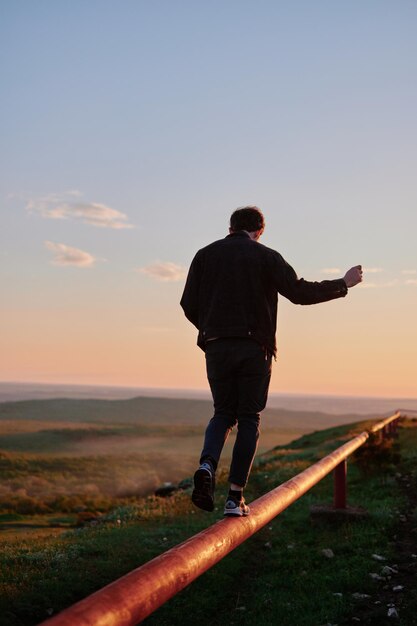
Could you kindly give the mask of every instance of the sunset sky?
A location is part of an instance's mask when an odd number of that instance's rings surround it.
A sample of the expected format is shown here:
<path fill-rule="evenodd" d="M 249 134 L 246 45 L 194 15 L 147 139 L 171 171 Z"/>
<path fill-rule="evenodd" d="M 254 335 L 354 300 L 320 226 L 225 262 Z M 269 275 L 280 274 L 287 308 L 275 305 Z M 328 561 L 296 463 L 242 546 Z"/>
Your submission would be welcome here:
<path fill-rule="evenodd" d="M 339 1 L 203 0 L 74 0 L 70 2 L 20 0 L 0 3 L 1 85 L 0 336 L 0 380 L 206 389 L 204 354 L 195 346 L 196 332 L 178 307 L 187 269 L 197 249 L 227 234 L 229 214 L 238 206 L 256 203 L 265 213 L 266 230 L 261 242 L 279 251 L 301 276 L 310 280 L 341 277 L 351 265 L 363 264 L 365 281 L 343 299 L 312 307 L 300 307 L 280 298 L 278 329 L 279 358 L 273 369 L 272 392 L 416 397 L 417 327 L 417 37 L 417 3 L 411 0 Z"/>

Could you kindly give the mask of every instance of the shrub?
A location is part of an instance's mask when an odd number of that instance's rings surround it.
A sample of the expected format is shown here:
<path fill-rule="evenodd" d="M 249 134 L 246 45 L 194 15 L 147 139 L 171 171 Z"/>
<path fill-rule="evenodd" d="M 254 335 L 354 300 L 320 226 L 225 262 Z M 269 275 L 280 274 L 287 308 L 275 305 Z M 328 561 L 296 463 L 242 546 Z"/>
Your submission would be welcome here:
<path fill-rule="evenodd" d="M 394 468 L 401 460 L 401 456 L 398 445 L 395 439 L 391 438 L 385 438 L 381 440 L 379 433 L 371 434 L 366 444 L 360 447 L 355 453 L 353 459 L 360 471 L 366 478 L 380 473 L 383 477 L 392 472 Z"/>

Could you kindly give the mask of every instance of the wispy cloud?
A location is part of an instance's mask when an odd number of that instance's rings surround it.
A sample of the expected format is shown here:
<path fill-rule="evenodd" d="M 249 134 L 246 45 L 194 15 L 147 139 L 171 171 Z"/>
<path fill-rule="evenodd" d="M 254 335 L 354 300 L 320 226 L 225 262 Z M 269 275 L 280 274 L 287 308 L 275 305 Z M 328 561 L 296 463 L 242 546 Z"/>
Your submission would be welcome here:
<path fill-rule="evenodd" d="M 95 202 L 81 202 L 82 193 L 76 190 L 71 190 L 60 194 L 51 193 L 44 196 L 30 199 L 26 205 L 26 210 L 31 213 L 36 213 L 47 219 L 58 219 L 63 220 L 67 219 L 79 221 L 96 227 L 118 229 L 127 229 L 135 227 L 128 222 L 127 216 L 123 213 L 104 204 Z"/>
<path fill-rule="evenodd" d="M 389 288 L 393 287 L 398 284 L 398 280 L 396 279 L 392 279 L 394 280 L 387 281 L 383 283 L 368 282 L 366 280 L 358 285 L 358 288 L 364 289 L 368 289 L 379 288 L 377 289 L 385 288 Z"/>
<path fill-rule="evenodd" d="M 97 260 L 94 256 L 87 252 L 76 248 L 71 247 L 61 243 L 56 243 L 48 241 L 45 241 L 45 245 L 50 251 L 54 253 L 52 264 L 59 266 L 91 267 Z"/>
<path fill-rule="evenodd" d="M 166 282 L 171 281 L 179 281 L 185 278 L 186 274 L 186 268 L 172 262 L 157 262 L 141 268 L 139 267 L 137 271 L 145 274 L 157 280 Z"/>
<path fill-rule="evenodd" d="M 406 285 L 417 285 L 417 279 L 407 279 L 405 282 Z"/>
<path fill-rule="evenodd" d="M 336 267 L 327 267 L 329 268 L 324 268 L 319 271 L 323 274 L 332 275 L 341 275 L 344 273 L 340 268 Z M 364 267 L 362 272 L 369 274 L 374 274 L 378 273 L 383 272 L 383 269 L 379 267 Z"/>
<path fill-rule="evenodd" d="M 383 272 L 383 268 L 375 267 L 364 267 L 363 270 L 364 273 L 371 274 L 379 273 Z"/>
<path fill-rule="evenodd" d="M 404 275 L 415 275 L 417 274 L 417 270 L 415 269 L 405 269 L 400 272 Z"/>

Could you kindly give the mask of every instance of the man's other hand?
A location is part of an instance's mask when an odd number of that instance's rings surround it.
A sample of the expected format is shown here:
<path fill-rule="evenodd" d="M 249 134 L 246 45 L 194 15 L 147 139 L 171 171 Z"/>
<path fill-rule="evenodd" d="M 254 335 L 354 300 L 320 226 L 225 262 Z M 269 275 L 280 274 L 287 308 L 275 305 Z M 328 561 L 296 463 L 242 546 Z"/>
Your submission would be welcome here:
<path fill-rule="evenodd" d="M 347 271 L 344 277 L 343 277 L 347 287 L 349 288 L 354 286 L 361 282 L 363 274 L 361 265 L 359 265 L 351 268 Z"/>

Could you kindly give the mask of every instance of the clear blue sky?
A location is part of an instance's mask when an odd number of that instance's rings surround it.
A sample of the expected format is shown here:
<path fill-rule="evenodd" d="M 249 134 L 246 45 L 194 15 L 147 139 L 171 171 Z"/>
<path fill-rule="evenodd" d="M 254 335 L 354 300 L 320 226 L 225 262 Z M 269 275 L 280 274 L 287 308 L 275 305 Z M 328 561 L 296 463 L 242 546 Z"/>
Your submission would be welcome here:
<path fill-rule="evenodd" d="M 284 303 L 281 309 L 283 359 L 275 390 L 379 393 L 399 372 L 381 369 L 381 362 L 399 354 L 405 364 L 394 392 L 411 394 L 414 380 L 410 368 L 417 355 L 415 308 L 417 303 L 416 206 L 417 4 L 410 1 L 212 1 L 82 1 L 24 0 L 0 3 L 1 81 L 1 150 L 0 277 L 5 303 L 0 319 L 5 332 L 0 379 L 19 379 L 203 386 L 201 359 L 178 308 L 184 272 L 197 248 L 226 234 L 228 214 L 237 206 L 255 203 L 264 210 L 268 227 L 262 242 L 279 250 L 302 276 L 311 279 L 326 278 L 325 269 L 345 269 L 360 262 L 369 272 L 346 306 L 307 313 Z M 354 367 L 335 375 L 328 390 L 324 365 L 322 383 L 310 380 L 311 365 L 301 372 L 297 363 L 306 352 L 316 356 L 324 343 L 341 342 L 346 363 L 353 363 L 355 354 L 364 364 L 356 380 Z M 78 372 L 64 341 L 71 325 L 71 341 L 81 356 L 94 332 L 98 315 L 101 326 L 90 352 L 107 341 L 107 354 L 114 354 L 114 365 L 104 368 L 87 358 L 85 369 Z M 149 368 L 136 357 L 124 371 L 121 344 L 138 354 L 156 345 L 166 361 Z M 168 378 L 176 348 L 190 344 L 183 377 Z M 51 331 L 50 356 L 37 366 L 32 360 Z M 335 317 L 340 324 L 327 339 L 325 331 Z M 120 334 L 122 328 L 131 335 L 131 343 Z M 369 380 L 372 367 L 380 373 Z"/>

